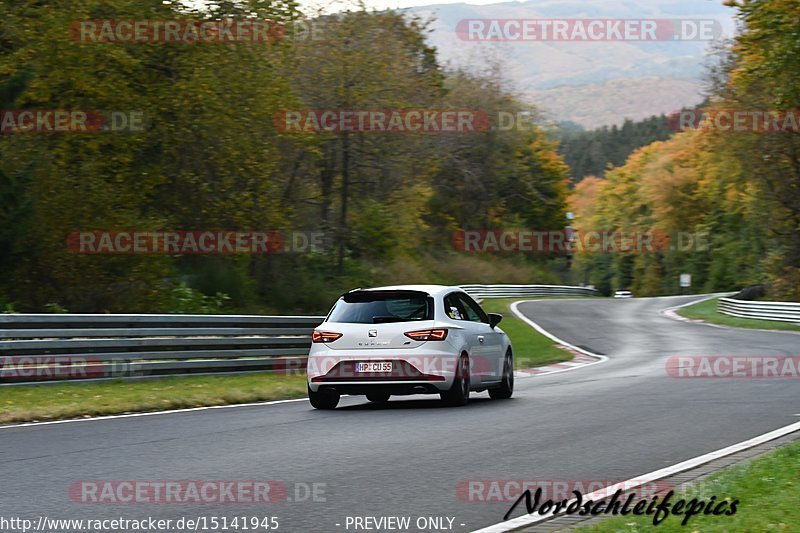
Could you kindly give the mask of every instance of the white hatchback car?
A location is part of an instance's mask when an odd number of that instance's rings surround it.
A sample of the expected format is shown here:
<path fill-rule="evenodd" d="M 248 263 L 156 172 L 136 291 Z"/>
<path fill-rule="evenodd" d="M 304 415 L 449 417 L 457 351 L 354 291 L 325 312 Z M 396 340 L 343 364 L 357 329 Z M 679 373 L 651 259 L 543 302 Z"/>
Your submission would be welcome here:
<path fill-rule="evenodd" d="M 412 285 L 353 290 L 340 297 L 325 319 L 313 333 L 307 368 L 309 400 L 316 409 L 334 409 L 342 394 L 364 395 L 372 402 L 386 402 L 391 395 L 438 394 L 449 405 L 466 405 L 471 391 L 480 392 L 488 389 L 491 398 L 504 399 L 512 397 L 514 383 L 512 347 L 507 335 L 497 327 L 503 315 L 485 313 L 478 303 L 460 288 L 431 285 Z"/>

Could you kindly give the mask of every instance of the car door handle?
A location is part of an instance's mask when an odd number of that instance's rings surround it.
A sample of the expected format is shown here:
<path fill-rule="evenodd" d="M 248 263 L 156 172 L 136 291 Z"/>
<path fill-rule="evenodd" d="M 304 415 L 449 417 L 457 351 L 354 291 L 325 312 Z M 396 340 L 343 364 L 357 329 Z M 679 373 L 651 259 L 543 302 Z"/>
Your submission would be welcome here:
<path fill-rule="evenodd" d="M 482 343 L 484 342 L 485 338 L 484 336 L 480 335 L 477 337 L 479 342 Z"/>

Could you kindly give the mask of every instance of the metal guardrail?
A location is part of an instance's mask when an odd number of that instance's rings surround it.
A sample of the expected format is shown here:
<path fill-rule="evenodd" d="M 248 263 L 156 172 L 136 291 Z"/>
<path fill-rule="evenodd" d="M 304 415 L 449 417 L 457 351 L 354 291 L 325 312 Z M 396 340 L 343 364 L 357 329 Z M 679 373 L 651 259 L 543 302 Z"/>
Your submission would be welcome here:
<path fill-rule="evenodd" d="M 320 316 L 190 315 L 160 314 L 0 314 L 0 384 L 98 378 L 125 378 L 181 374 L 268 371 L 300 372 L 304 370 L 312 331 L 325 318 Z M 464 285 L 463 289 L 477 298 L 593 295 L 597 292 L 588 288 L 533 285 Z"/>
<path fill-rule="evenodd" d="M 739 300 L 730 298 L 720 298 L 718 306 L 718 312 L 734 317 L 800 323 L 800 303 L 788 302 L 778 302 L 756 301 Z"/>
<path fill-rule="evenodd" d="M 520 297 L 549 296 L 598 296 L 598 292 L 594 288 L 567 286 L 545 285 L 462 285 L 461 288 L 466 292 L 475 298 L 497 298 Z"/>
<path fill-rule="evenodd" d="M 325 317 L 307 316 L 194 315 L 147 314 L 141 315 L 8 314 L 0 316 L 0 383 L 7 383 L 89 378 L 115 378 L 173 374 L 231 372 L 302 368 L 310 346 L 310 333 Z"/>

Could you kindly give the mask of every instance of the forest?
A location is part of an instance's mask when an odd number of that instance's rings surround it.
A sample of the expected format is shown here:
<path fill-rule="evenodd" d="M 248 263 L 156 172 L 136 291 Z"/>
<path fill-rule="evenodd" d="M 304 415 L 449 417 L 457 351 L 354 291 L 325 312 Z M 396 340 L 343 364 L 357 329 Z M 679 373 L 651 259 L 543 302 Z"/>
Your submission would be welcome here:
<path fill-rule="evenodd" d="M 290 109 L 388 109 L 478 110 L 486 116 L 525 114 L 533 110 L 505 90 L 497 73 L 445 70 L 438 62 L 436 51 L 426 44 L 427 23 L 394 12 L 354 11 L 317 18 L 310 25 L 292 2 L 219 2 L 203 13 L 161 0 L 88 0 L 64 2 L 3 1 L 3 30 L 0 34 L 0 110 L 108 110 L 144 113 L 143 127 L 119 131 L 3 133 L 0 139 L 0 307 L 6 311 L 135 312 L 274 312 L 325 311 L 337 295 L 354 287 L 403 282 L 560 282 L 556 259 L 526 257 L 498 258 L 456 253 L 450 239 L 456 229 L 496 226 L 563 227 L 569 171 L 542 128 L 481 128 L 471 133 L 290 132 L 280 127 L 275 118 Z M 79 254 L 67 245 L 72 233 L 97 231 L 205 231 L 254 231 L 324 235 L 324 245 L 298 253 L 186 255 L 174 254 Z M 118 20 L 267 20 L 282 26 L 282 38 L 261 42 L 160 43 L 79 41 L 71 30 L 77 21 Z"/>
<path fill-rule="evenodd" d="M 537 110 L 505 87 L 501 64 L 487 63 L 471 69 L 445 68 L 427 41 L 428 23 L 393 11 L 354 10 L 316 18 L 311 26 L 294 2 L 220 1 L 202 12 L 159 0 L 82 0 L 70 3 L 5 0 L 0 41 L 0 110 L 97 110 L 143 113 L 143 127 L 119 131 L 0 133 L 0 312 L 323 312 L 340 293 L 355 287 L 412 282 L 463 283 L 588 283 L 604 292 L 627 287 L 639 295 L 676 294 L 679 273 L 693 274 L 692 291 L 729 290 L 764 283 L 771 298 L 800 300 L 800 136 L 795 132 L 665 131 L 663 116 L 593 132 L 572 132 L 555 139 L 550 128 L 537 122 L 524 128 L 483 127 L 471 133 L 291 132 L 275 120 L 291 110 L 478 110 L 486 116 L 537 116 Z M 798 110 L 800 103 L 800 15 L 793 0 L 743 0 L 727 2 L 738 11 L 742 26 L 714 78 L 708 108 Z M 577 253 L 570 257 L 529 254 L 473 254 L 460 251 L 451 242 L 457 231 L 504 228 L 563 229 L 568 211 L 575 213 L 574 227 L 694 232 L 710 234 L 710 246 L 702 250 L 665 250 L 639 254 Z M 69 248 L 70 235 L 84 231 L 262 231 L 324 235 L 323 244 L 297 253 L 186 255 L 178 254 L 79 254 Z M 285 29 L 267 42 L 185 43 L 81 42 L 69 32 L 76 20 L 267 20 Z"/>
<path fill-rule="evenodd" d="M 559 142 L 559 153 L 570 167 L 572 180 L 576 183 L 589 176 L 603 177 L 609 166 L 622 166 L 633 151 L 654 142 L 667 140 L 674 132 L 666 115 L 654 116 L 637 122 L 626 118 L 621 125 L 613 125 L 587 131 L 577 124 L 563 123 L 557 128 L 555 136 Z"/>
<path fill-rule="evenodd" d="M 693 274 L 692 291 L 734 291 L 750 285 L 763 285 L 768 299 L 800 301 L 800 131 L 796 128 L 719 128 L 706 125 L 673 134 L 670 138 L 647 145 L 634 152 L 624 164 L 606 172 L 603 178 L 588 177 L 576 185 L 570 197 L 578 228 L 631 229 L 658 231 L 673 235 L 679 232 L 708 235 L 708 246 L 683 250 L 670 245 L 652 253 L 628 254 L 580 254 L 572 264 L 580 276 L 607 293 L 614 288 L 628 288 L 638 295 L 678 294 L 680 273 Z M 727 49 L 720 67 L 709 72 L 710 98 L 703 112 L 735 111 L 784 114 L 800 109 L 800 44 L 800 14 L 796 2 L 780 0 L 731 0 L 725 4 L 737 9 L 741 30 Z"/>

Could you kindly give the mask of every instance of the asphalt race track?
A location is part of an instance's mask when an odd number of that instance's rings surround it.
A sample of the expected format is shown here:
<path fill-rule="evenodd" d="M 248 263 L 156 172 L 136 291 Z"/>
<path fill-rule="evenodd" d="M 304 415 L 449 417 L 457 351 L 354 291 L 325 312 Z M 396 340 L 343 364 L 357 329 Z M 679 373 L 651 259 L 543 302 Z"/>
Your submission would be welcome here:
<path fill-rule="evenodd" d="M 36 519 L 41 516 L 66 519 L 277 516 L 280 531 L 347 531 L 347 516 L 411 516 L 412 532 L 417 517 L 450 517 L 454 531 L 471 531 L 501 521 L 510 504 L 460 501 L 456 490 L 462 480 L 625 480 L 739 442 L 798 421 L 800 410 L 800 381 L 796 379 L 676 379 L 667 374 L 664 363 L 672 355 L 800 355 L 800 335 L 727 329 L 675 321 L 661 315 L 660 310 L 698 297 L 619 300 L 551 300 L 523 303 L 519 310 L 552 333 L 573 344 L 611 357 L 607 362 L 564 373 L 518 380 L 513 400 L 492 402 L 486 392 L 475 396 L 466 408 L 443 408 L 433 396 L 394 400 L 385 408 L 374 407 L 361 398 L 344 398 L 335 412 L 314 411 L 306 401 L 138 417 L 0 429 L 0 516 Z M 286 483 L 289 501 L 270 504 L 82 504 L 69 499 L 69 486 L 82 480 L 276 480 Z M 317 483 L 317 498 L 308 496 L 306 489 Z"/>

